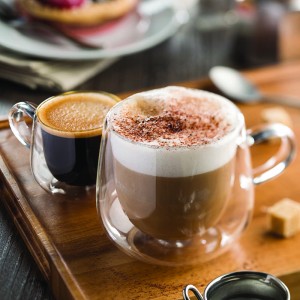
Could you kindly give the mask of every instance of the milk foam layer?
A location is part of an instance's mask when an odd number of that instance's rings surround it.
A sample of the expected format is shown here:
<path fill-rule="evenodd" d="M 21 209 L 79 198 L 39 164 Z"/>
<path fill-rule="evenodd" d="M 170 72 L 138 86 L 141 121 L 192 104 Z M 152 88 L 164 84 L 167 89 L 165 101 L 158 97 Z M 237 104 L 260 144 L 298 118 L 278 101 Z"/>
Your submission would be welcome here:
<path fill-rule="evenodd" d="M 124 166 L 136 172 L 155 176 L 170 177 L 176 177 L 191 176 L 215 170 L 231 160 L 235 154 L 236 148 L 236 141 L 242 125 L 242 117 L 237 108 L 228 100 L 220 96 L 208 92 L 180 87 L 167 87 L 165 88 L 136 94 L 130 97 L 124 102 L 116 106 L 109 114 L 109 119 L 112 123 L 111 138 L 112 151 L 115 158 Z M 163 107 L 167 104 L 172 103 L 181 104 L 181 99 L 184 106 L 180 105 L 184 111 L 186 105 L 195 104 L 198 100 L 198 104 L 202 103 L 203 113 L 214 114 L 216 123 L 220 130 L 212 129 L 213 135 L 205 136 L 206 127 L 202 128 L 202 132 L 196 134 L 190 137 L 184 134 L 185 126 L 179 129 L 175 128 L 174 135 L 170 134 L 166 139 L 159 138 L 152 140 L 152 134 L 150 140 L 147 135 L 142 139 L 136 136 L 136 131 L 133 129 L 132 139 L 129 138 L 130 134 L 124 136 L 123 131 L 130 129 L 123 124 L 129 113 L 129 118 L 139 116 L 138 125 L 141 121 L 141 118 L 150 119 L 151 115 L 160 117 L 163 113 Z M 195 113 L 190 119 L 200 114 L 199 107 L 200 105 L 188 107 L 189 115 L 193 110 Z M 188 127 L 187 133 L 191 134 Z M 149 100 L 152 105 L 148 105 Z M 194 137 L 200 137 L 198 140 Z"/>

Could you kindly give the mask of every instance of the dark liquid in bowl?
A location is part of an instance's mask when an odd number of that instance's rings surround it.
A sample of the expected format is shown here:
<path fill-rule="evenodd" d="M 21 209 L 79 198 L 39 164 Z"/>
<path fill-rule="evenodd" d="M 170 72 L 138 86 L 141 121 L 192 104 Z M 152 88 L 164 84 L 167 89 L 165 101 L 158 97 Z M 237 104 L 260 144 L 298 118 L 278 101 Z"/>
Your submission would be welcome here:
<path fill-rule="evenodd" d="M 211 288 L 211 290 L 206 297 L 211 300 L 287 300 L 287 293 L 276 283 L 274 281 L 267 278 L 255 278 L 257 279 L 250 278 L 246 278 L 242 279 L 240 278 L 237 280 L 228 279 L 228 282 L 222 283 L 223 282 L 218 283 L 216 288 Z"/>

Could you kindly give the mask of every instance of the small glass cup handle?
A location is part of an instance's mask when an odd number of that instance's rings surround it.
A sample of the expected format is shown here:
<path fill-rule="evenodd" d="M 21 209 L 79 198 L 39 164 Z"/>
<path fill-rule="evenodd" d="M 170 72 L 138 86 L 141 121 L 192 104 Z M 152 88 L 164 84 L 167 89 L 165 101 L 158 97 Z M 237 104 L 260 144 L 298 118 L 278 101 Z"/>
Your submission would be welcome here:
<path fill-rule="evenodd" d="M 188 285 L 184 288 L 182 292 L 183 296 L 183 299 L 186 300 L 190 300 L 190 298 L 188 294 L 190 290 L 194 295 L 195 295 L 198 300 L 204 300 L 203 296 L 200 293 L 197 288 L 193 285 L 190 284 Z"/>
<path fill-rule="evenodd" d="M 35 117 L 36 105 L 32 103 L 28 102 L 19 102 L 14 105 L 10 110 L 8 116 L 10 126 L 12 131 L 16 137 L 22 144 L 28 148 L 32 147 L 31 146 L 31 129 L 28 125 L 28 123 L 32 121 Z"/>
<path fill-rule="evenodd" d="M 282 124 L 276 123 L 273 124 L 261 125 L 248 130 L 247 132 L 248 136 L 248 145 L 251 146 L 262 142 L 269 141 L 275 138 L 281 138 L 281 144 L 279 149 L 277 153 L 269 159 L 263 164 L 257 167 L 252 170 L 253 174 L 253 184 L 257 185 L 265 182 L 277 176 L 283 172 L 285 168 L 289 165 L 294 158 L 296 154 L 296 147 L 295 138 L 292 130 L 288 127 Z"/>

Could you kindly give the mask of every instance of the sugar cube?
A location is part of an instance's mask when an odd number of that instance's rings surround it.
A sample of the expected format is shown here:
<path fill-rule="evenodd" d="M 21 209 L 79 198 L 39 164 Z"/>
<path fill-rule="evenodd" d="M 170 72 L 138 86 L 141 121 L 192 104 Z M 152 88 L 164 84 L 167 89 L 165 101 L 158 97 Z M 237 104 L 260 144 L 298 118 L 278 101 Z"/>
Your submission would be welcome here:
<path fill-rule="evenodd" d="M 290 199 L 284 198 L 272 206 L 267 210 L 268 220 L 268 226 L 270 231 L 280 236 L 285 237 L 289 237 L 295 235 L 300 229 L 300 203 Z"/>

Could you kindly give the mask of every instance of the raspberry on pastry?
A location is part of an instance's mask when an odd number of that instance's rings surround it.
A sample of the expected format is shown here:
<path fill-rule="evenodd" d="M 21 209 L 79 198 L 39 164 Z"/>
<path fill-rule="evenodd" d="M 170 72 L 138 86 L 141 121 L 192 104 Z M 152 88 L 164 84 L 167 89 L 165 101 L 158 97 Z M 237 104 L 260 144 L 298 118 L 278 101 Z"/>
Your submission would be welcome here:
<path fill-rule="evenodd" d="M 90 0 L 18 0 L 21 10 L 30 16 L 47 21 L 70 25 L 83 26 L 90 26 L 97 25 L 119 18 L 123 16 L 135 8 L 139 0 L 101 0 L 97 2 L 94 2 Z"/>
<path fill-rule="evenodd" d="M 40 4 L 41 3 L 48 6 L 52 7 L 56 7 L 61 9 L 68 8 L 72 8 L 77 7 L 83 5 L 84 1 L 85 0 L 40 0 Z"/>

